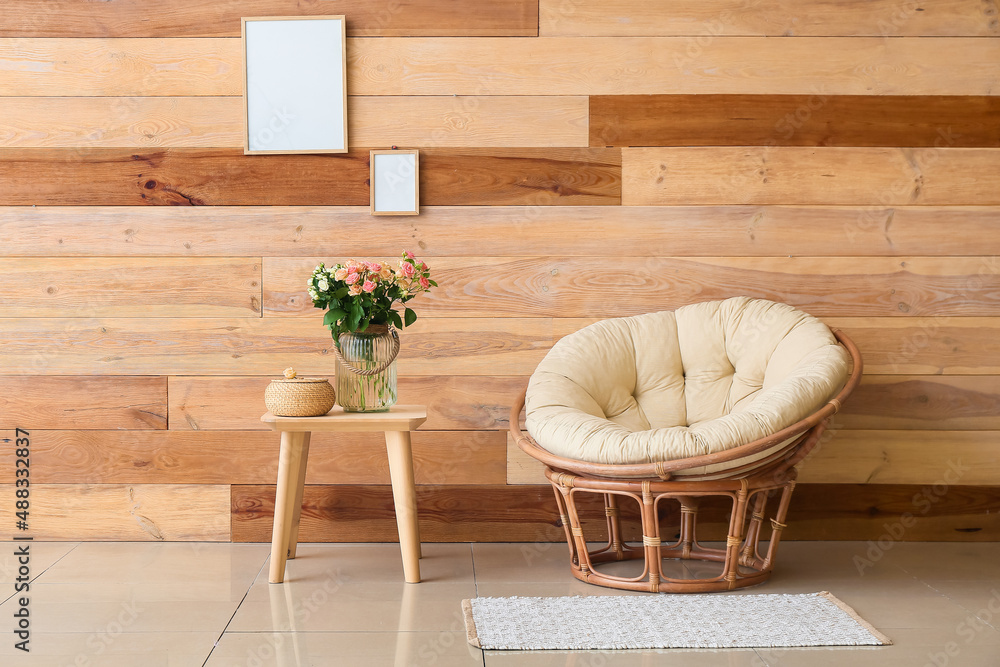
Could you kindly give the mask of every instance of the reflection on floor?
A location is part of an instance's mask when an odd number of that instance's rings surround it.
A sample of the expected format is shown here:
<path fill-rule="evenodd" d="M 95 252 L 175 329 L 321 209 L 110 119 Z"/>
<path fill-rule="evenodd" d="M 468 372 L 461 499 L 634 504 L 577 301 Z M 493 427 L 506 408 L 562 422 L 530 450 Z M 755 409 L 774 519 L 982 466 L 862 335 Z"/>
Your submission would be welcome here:
<path fill-rule="evenodd" d="M 13 585 L 18 575 L 14 544 L 7 542 L 0 557 L 0 624 L 6 638 L 0 646 L 0 664 L 63 667 L 299 666 L 312 665 L 439 667 L 478 665 L 605 667 L 656 665 L 754 667 L 835 666 L 998 667 L 1000 659 L 1000 544 L 893 543 L 885 552 L 865 542 L 783 542 L 777 572 L 769 584 L 737 594 L 831 591 L 895 641 L 895 646 L 881 648 L 777 649 L 714 651 L 530 652 L 483 652 L 466 644 L 459 601 L 474 596 L 628 594 L 583 584 L 571 578 L 562 544 L 425 544 L 421 565 L 424 582 L 416 585 L 403 583 L 398 544 L 301 544 L 298 558 L 289 562 L 285 585 L 267 584 L 268 545 L 185 543 L 36 543 L 31 544 L 30 654 L 15 649 L 14 612 L 19 608 Z"/>

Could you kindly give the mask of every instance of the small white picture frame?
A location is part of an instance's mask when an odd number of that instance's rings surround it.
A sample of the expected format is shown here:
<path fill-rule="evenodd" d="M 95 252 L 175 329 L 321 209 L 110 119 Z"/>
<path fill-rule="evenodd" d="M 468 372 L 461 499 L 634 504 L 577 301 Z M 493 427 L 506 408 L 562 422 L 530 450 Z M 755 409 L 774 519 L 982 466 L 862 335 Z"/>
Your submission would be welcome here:
<path fill-rule="evenodd" d="M 303 153 L 347 153 L 346 28 L 343 14 L 323 16 L 272 17 L 241 18 L 244 53 L 244 100 L 246 123 L 243 152 L 248 155 Z"/>
<path fill-rule="evenodd" d="M 370 150 L 370 215 L 419 215 L 419 150 Z"/>

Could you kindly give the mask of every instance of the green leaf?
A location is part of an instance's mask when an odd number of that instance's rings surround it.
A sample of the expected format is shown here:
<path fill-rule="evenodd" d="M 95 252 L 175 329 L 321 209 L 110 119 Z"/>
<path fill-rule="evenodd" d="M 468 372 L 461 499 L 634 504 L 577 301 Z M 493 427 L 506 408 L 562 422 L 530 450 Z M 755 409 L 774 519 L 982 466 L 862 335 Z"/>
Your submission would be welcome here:
<path fill-rule="evenodd" d="M 410 326 L 415 322 L 417 318 L 417 314 L 413 310 L 409 308 L 404 308 L 404 326 Z"/>
<path fill-rule="evenodd" d="M 397 329 L 403 328 L 403 324 L 399 314 L 396 310 L 392 310 L 387 314 L 390 320 Z"/>
<path fill-rule="evenodd" d="M 342 287 L 333 293 L 333 298 L 337 299 L 341 299 L 346 296 L 347 296 L 349 289 L 348 287 Z"/>

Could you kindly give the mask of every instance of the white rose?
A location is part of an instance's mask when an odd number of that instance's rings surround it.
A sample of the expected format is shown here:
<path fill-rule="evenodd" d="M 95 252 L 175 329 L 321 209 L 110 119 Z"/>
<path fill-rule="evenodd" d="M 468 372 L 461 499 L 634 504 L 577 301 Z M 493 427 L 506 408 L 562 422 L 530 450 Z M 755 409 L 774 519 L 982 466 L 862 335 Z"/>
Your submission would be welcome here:
<path fill-rule="evenodd" d="M 329 288 L 329 283 L 325 280 L 320 280 L 318 283 L 318 289 L 321 291 L 327 291 Z"/>

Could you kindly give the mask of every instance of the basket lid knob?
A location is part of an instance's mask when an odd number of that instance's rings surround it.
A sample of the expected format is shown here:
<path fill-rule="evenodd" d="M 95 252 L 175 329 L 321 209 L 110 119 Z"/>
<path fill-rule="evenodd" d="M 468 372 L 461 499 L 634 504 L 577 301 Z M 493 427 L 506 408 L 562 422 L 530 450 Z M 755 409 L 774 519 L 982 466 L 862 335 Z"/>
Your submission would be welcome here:
<path fill-rule="evenodd" d="M 283 370 L 283 374 L 286 379 L 293 379 L 296 377 L 297 373 L 294 368 L 290 367 Z"/>

